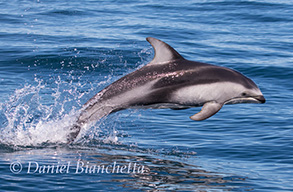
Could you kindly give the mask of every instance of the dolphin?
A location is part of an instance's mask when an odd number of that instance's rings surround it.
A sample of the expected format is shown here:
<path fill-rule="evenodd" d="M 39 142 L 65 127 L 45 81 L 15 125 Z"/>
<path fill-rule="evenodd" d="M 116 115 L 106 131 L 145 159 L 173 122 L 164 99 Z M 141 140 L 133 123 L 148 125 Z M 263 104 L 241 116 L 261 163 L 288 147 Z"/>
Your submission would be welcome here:
<path fill-rule="evenodd" d="M 256 84 L 250 79 L 239 72 L 225 67 L 199 62 L 187 60 L 178 53 L 174 48 L 162 41 L 152 37 L 145 38 L 151 44 L 154 49 L 155 53 L 153 60 L 146 65 L 123 77 L 106 87 L 84 104 L 75 124 L 70 129 L 70 133 L 67 139 L 69 143 L 73 142 L 83 126 L 90 123 L 94 123 L 108 114 L 129 108 L 152 108 L 156 109 L 161 108 L 184 109 L 203 106 L 200 112 L 190 116 L 190 119 L 197 121 L 205 120 L 218 112 L 225 104 L 248 103 L 265 103 L 265 99 L 262 93 Z"/>

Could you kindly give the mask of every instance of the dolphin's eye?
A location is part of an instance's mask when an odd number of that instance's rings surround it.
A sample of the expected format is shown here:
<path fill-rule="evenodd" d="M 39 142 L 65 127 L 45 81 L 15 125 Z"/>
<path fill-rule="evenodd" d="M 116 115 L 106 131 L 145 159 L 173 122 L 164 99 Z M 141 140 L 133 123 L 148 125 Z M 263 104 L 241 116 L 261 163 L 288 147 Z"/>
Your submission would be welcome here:
<path fill-rule="evenodd" d="M 247 93 L 244 92 L 240 95 L 244 96 L 247 96 Z"/>

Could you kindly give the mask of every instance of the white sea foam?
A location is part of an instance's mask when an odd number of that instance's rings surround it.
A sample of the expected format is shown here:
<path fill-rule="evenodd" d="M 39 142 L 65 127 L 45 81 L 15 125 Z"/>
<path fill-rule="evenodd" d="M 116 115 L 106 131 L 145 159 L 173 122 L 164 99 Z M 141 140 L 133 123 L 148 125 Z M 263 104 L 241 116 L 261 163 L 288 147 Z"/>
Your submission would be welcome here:
<path fill-rule="evenodd" d="M 6 144 L 17 146 L 39 146 L 45 143 L 66 143 L 70 128 L 77 119 L 81 105 L 81 99 L 85 94 L 77 91 L 77 85 L 68 84 L 65 86 L 63 81 L 58 77 L 53 88 L 52 85 L 47 85 L 41 80 L 36 79 L 37 85 L 26 85 L 22 88 L 17 90 L 12 94 L 7 102 L 0 104 L 0 116 L 2 124 L 1 129 L 0 142 Z M 87 135 L 87 138 L 93 138 L 97 136 L 100 130 L 96 125 L 84 125 L 77 139 L 77 140 Z M 108 141 L 109 140 L 117 141 L 118 139 L 115 135 L 115 133 L 110 133 Z"/>

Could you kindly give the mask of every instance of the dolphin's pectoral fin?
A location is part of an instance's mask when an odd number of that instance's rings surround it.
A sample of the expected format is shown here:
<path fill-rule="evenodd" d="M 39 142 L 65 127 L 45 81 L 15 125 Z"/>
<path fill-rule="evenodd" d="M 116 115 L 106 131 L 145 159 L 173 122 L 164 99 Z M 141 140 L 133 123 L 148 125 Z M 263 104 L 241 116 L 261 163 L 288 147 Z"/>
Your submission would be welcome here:
<path fill-rule="evenodd" d="M 190 119 L 197 121 L 205 120 L 206 119 L 214 115 L 215 114 L 222 108 L 223 104 L 215 102 L 216 101 L 211 101 L 213 102 L 208 102 L 204 104 L 200 112 L 190 117 Z"/>

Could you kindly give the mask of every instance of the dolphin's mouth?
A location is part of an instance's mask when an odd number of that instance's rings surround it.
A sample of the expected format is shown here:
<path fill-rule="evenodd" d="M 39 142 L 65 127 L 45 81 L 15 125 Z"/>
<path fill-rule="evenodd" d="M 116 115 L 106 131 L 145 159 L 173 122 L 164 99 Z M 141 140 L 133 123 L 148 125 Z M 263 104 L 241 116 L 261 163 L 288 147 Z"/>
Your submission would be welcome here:
<path fill-rule="evenodd" d="M 265 103 L 266 101 L 266 100 L 263 95 L 259 95 L 261 96 L 254 97 L 255 99 L 259 101 L 259 103 Z"/>
<path fill-rule="evenodd" d="M 265 103 L 266 101 L 263 95 L 259 95 L 261 96 L 249 97 L 239 97 L 231 99 L 225 102 L 225 104 L 231 104 L 246 103 Z"/>

